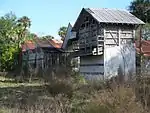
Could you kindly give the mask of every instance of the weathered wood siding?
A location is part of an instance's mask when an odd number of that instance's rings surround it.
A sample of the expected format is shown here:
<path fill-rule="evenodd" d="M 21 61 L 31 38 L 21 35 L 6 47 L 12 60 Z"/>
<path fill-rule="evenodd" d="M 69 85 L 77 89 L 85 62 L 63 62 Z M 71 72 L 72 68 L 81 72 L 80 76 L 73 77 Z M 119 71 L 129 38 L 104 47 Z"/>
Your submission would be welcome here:
<path fill-rule="evenodd" d="M 89 78 L 93 78 L 93 77 L 97 79 L 97 78 L 104 79 L 110 78 L 119 74 L 120 73 L 122 73 L 124 75 L 134 74 L 135 72 L 135 50 L 133 41 L 135 36 L 135 32 L 132 25 L 131 27 L 112 25 L 114 26 L 103 26 L 105 27 L 99 30 L 104 32 L 104 51 L 103 55 L 100 55 L 94 56 L 94 54 L 91 56 L 87 56 L 81 57 L 80 62 L 80 70 L 81 74 Z M 127 77 L 129 76 L 125 76 L 125 79 L 129 78 Z"/>
<path fill-rule="evenodd" d="M 128 27 L 121 25 L 123 26 L 115 26 L 111 27 L 111 26 L 105 28 L 105 38 L 104 55 L 104 63 L 105 69 L 104 67 L 105 73 L 104 72 L 105 78 L 110 78 L 110 77 L 118 75 L 120 73 L 122 73 L 124 75 L 135 74 L 135 68 L 136 70 L 135 63 L 135 49 L 133 41 L 135 36 L 134 30 L 133 27 L 128 26 Z M 125 76 L 126 80 L 128 77 L 129 76 Z"/>
<path fill-rule="evenodd" d="M 95 78 L 98 79 L 103 79 L 104 75 L 103 77 L 104 73 L 104 57 L 102 56 L 83 56 L 85 57 L 80 57 L 80 71 L 81 75 L 82 75 L 89 79 Z"/>
<path fill-rule="evenodd" d="M 79 30 L 77 34 L 79 35 L 77 36 L 79 39 L 79 51 L 80 55 L 79 53 L 80 56 L 93 55 L 99 55 L 103 54 L 103 47 L 104 41 L 103 43 L 104 38 L 104 34 L 102 33 L 104 33 L 102 28 L 92 17 L 88 15 L 84 15 L 83 20 L 83 22 L 82 22 Z"/>
<path fill-rule="evenodd" d="M 38 52 L 33 52 L 30 50 L 24 53 L 23 54 L 23 66 L 24 66 L 28 64 L 32 66 L 30 67 L 35 67 L 34 64 L 35 66 L 35 61 L 37 66 L 38 67 L 42 67 L 43 69 L 44 64 L 43 66 L 44 60 L 43 62 L 44 57 L 44 53 L 42 51 Z"/>
<path fill-rule="evenodd" d="M 118 75 L 120 69 L 124 75 L 131 73 L 133 74 L 135 71 L 135 50 L 133 41 L 135 36 L 135 32 L 134 30 L 135 26 L 130 24 L 111 23 L 111 21 L 107 23 L 100 23 L 93 18 L 92 16 L 87 13 L 83 11 L 83 13 L 81 14 L 75 29 L 77 34 L 77 36 L 79 43 L 79 51 L 78 53 L 80 57 L 80 73 L 88 78 L 95 78 L 99 77 L 101 79 L 106 79 L 110 77 Z"/>

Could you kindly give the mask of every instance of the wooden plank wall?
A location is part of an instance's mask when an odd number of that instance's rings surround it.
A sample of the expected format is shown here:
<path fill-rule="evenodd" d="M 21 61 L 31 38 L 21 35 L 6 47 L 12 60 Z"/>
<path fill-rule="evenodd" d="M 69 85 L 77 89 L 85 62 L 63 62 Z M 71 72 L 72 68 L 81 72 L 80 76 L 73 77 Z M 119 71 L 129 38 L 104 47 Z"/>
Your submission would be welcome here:
<path fill-rule="evenodd" d="M 29 54 L 28 58 L 29 57 L 30 58 L 24 59 L 23 64 L 25 66 L 31 65 L 30 66 L 30 67 L 35 68 L 42 68 L 44 69 L 49 68 L 53 68 L 59 66 L 69 66 L 70 61 L 69 56 L 70 53 L 53 52 L 52 52 L 46 52 L 42 53 L 35 53 Z"/>
<path fill-rule="evenodd" d="M 105 26 L 105 43 L 106 47 L 120 46 L 118 45 L 122 44 L 120 45 L 125 44 L 131 44 L 134 39 L 135 35 L 134 31 L 135 33 L 135 31 L 131 25 L 131 27 L 129 26 L 127 27 L 123 25 L 121 26 L 117 25 L 119 26 L 111 25 L 113 26 Z"/>
<path fill-rule="evenodd" d="M 103 45 L 104 35 L 103 30 L 99 24 L 92 18 L 90 16 L 86 16 L 84 17 L 85 19 L 81 25 L 80 29 L 79 30 L 79 48 L 81 52 L 80 51 L 81 56 L 82 54 L 85 55 L 83 54 L 88 55 L 97 55 L 102 54 L 103 49 Z"/>
<path fill-rule="evenodd" d="M 81 75 L 82 75 L 88 78 L 92 78 L 96 79 L 98 78 L 103 79 L 104 71 L 104 60 L 103 56 L 83 56 L 85 57 L 80 57 L 80 71 Z"/>
<path fill-rule="evenodd" d="M 120 67 L 122 71 L 126 76 L 130 72 L 134 73 L 135 71 L 135 50 L 133 41 L 135 37 L 135 31 L 133 27 L 134 26 L 128 26 L 124 25 L 120 26 L 115 26 L 111 25 L 113 26 L 107 26 L 105 29 L 105 34 L 104 32 L 105 38 L 104 55 L 104 69 L 105 71 L 104 76 L 107 78 L 118 75 L 118 70 Z"/>

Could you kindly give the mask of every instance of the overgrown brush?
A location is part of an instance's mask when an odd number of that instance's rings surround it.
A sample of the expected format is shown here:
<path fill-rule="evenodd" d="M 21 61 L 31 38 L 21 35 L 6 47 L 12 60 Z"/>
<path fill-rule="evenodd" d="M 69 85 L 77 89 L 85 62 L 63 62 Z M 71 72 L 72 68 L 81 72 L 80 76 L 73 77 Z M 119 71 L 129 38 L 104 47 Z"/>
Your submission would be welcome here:
<path fill-rule="evenodd" d="M 131 85 L 121 84 L 117 83 L 113 83 L 111 80 L 106 82 L 100 81 L 89 81 L 85 80 L 82 76 L 75 75 L 77 76 L 65 76 L 57 75 L 55 76 L 50 78 L 48 82 L 43 87 L 41 91 L 40 91 L 36 94 L 30 90 L 26 96 L 22 97 L 22 101 L 13 101 L 16 102 L 14 106 L 4 106 L 4 109 L 8 109 L 8 113 L 149 113 L 148 107 L 145 107 L 140 98 L 141 98 L 145 97 L 144 99 L 147 99 L 144 94 L 145 94 L 147 89 L 141 90 L 140 88 L 144 85 L 149 83 L 147 79 L 146 78 L 147 82 L 142 78 L 138 79 Z M 139 96 L 138 94 L 143 95 L 143 97 Z M 137 86 L 139 87 L 134 87 Z M 142 92 L 141 94 L 139 93 Z"/>

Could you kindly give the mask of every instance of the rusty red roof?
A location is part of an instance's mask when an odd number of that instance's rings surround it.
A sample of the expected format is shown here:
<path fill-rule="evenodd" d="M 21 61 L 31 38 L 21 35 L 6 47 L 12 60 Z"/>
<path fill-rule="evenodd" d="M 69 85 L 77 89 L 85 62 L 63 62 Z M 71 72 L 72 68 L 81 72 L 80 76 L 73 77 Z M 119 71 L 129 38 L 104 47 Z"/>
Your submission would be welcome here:
<path fill-rule="evenodd" d="M 59 41 L 54 39 L 49 40 L 49 42 L 56 48 L 61 48 L 62 44 L 63 43 Z"/>
<path fill-rule="evenodd" d="M 38 46 L 42 48 L 53 48 L 53 44 L 52 46 L 47 39 L 40 39 L 38 38 L 35 40 L 37 45 Z"/>
<path fill-rule="evenodd" d="M 25 51 L 29 49 L 32 50 L 36 48 L 35 43 L 33 41 L 29 40 L 27 41 L 23 44 L 21 45 L 22 49 L 22 51 Z"/>
<path fill-rule="evenodd" d="M 49 48 L 55 48 L 60 49 L 62 45 L 62 42 L 54 39 L 43 39 L 35 38 L 34 41 L 29 40 L 27 41 L 23 44 L 22 45 L 22 51 L 25 51 L 29 49 L 32 50 L 36 48 L 36 46 L 43 48 L 46 48 L 44 47 Z"/>
<path fill-rule="evenodd" d="M 141 52 L 144 56 L 150 56 L 150 40 L 142 40 L 140 41 L 136 41 L 135 44 L 137 53 L 140 53 L 140 50 Z M 141 51 L 140 49 L 140 45 L 141 47 Z M 140 44 L 141 41 L 141 45 Z"/>

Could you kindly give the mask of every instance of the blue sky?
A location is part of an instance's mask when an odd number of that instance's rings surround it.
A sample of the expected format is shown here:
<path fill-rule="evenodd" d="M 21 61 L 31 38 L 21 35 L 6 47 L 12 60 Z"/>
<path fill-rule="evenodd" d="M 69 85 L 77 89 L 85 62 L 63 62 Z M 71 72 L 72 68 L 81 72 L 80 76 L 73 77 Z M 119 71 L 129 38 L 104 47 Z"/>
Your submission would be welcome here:
<path fill-rule="evenodd" d="M 0 16 L 1 16 L 11 11 L 15 13 L 17 17 L 26 16 L 27 16 L 31 19 L 32 23 L 31 29 L 30 27 L 31 32 L 37 33 L 39 35 L 51 35 L 58 39 L 60 37 L 57 35 L 58 29 L 62 26 L 67 26 L 69 22 L 72 24 L 75 22 L 80 12 L 83 7 L 85 8 L 89 7 L 94 8 L 110 8 L 127 9 L 129 5 L 132 0 L 0 0 Z"/>

